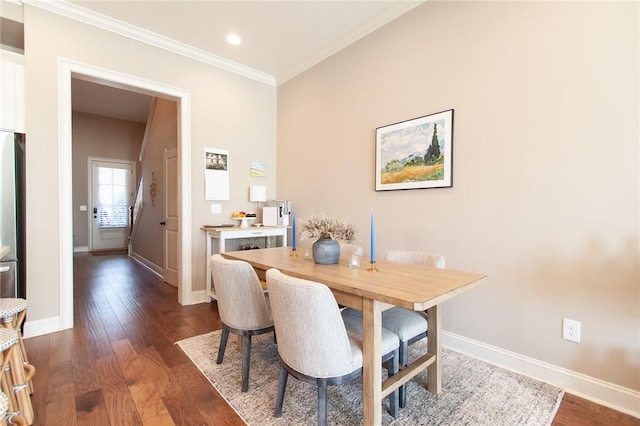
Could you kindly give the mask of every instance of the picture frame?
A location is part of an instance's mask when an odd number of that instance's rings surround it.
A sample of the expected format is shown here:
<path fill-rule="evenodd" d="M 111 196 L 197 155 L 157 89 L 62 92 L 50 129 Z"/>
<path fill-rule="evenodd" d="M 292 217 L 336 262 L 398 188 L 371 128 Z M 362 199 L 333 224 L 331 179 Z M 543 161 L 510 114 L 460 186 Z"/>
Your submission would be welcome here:
<path fill-rule="evenodd" d="M 205 200 L 230 200 L 229 155 L 228 150 L 204 147 L 204 167 L 205 189 Z"/>
<path fill-rule="evenodd" d="M 266 163 L 265 161 L 253 160 L 251 160 L 250 165 L 250 176 L 255 177 L 266 177 L 266 169 L 267 171 Z"/>
<path fill-rule="evenodd" d="M 443 111 L 380 127 L 376 129 L 376 154 L 375 191 L 434 188 L 452 187 L 453 119 L 453 109 Z"/>

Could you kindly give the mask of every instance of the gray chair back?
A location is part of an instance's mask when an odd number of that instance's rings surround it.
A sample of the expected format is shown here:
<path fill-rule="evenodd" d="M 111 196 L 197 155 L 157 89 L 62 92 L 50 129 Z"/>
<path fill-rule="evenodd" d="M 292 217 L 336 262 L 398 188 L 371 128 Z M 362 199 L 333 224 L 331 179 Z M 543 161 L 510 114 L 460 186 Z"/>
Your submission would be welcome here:
<path fill-rule="evenodd" d="M 405 250 L 389 250 L 385 256 L 385 260 L 397 262 L 410 263 L 439 268 L 445 268 L 445 257 L 439 254 L 434 253 Z"/>
<path fill-rule="evenodd" d="M 335 299 L 329 288 L 322 284 L 286 275 L 275 269 L 269 269 L 266 274 L 272 308 L 274 324 L 278 341 L 278 350 L 281 360 L 295 370 L 306 375 L 319 378 L 326 378 L 346 375 L 362 367 L 362 353 L 360 348 L 349 339 L 341 314 Z"/>
<path fill-rule="evenodd" d="M 247 330 L 255 330 L 264 328 L 273 324 L 269 300 L 265 295 L 255 270 L 249 263 L 237 260 L 229 260 L 218 254 L 214 254 L 210 260 L 212 276 L 215 286 L 219 313 L 222 322 L 233 328 Z"/>

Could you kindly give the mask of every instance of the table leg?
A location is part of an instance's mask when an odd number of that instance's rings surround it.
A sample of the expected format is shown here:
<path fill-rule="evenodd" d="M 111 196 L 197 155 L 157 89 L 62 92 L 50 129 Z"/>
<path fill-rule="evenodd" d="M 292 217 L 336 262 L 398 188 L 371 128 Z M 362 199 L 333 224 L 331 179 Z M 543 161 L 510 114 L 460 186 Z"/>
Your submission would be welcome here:
<path fill-rule="evenodd" d="M 382 326 L 381 311 L 381 303 L 374 300 L 369 300 L 365 299 L 363 302 L 363 423 L 365 426 L 374 425 L 380 425 L 382 422 L 382 393 L 381 330 Z"/>
<path fill-rule="evenodd" d="M 212 238 L 207 231 L 206 236 L 206 256 L 205 260 L 206 266 L 206 298 L 207 302 L 212 302 L 212 297 L 211 299 L 210 294 L 212 287 L 212 279 L 210 265 L 210 259 L 212 255 Z"/>
<path fill-rule="evenodd" d="M 441 317 L 441 305 L 435 305 L 427 310 L 428 324 L 428 336 L 427 340 L 428 352 L 435 355 L 435 361 L 431 365 L 427 367 L 427 389 L 434 394 L 439 394 L 442 389 L 442 351 L 441 344 L 442 340 Z"/>

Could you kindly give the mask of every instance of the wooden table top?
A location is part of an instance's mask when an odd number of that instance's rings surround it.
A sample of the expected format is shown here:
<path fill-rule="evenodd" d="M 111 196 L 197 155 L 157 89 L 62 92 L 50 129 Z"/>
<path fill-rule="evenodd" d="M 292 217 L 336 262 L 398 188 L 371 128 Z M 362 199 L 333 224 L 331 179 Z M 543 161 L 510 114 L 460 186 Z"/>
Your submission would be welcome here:
<path fill-rule="evenodd" d="M 406 263 L 383 261 L 376 261 L 377 272 L 366 271 L 370 262 L 363 257 L 362 266 L 358 269 L 349 268 L 346 261 L 333 265 L 322 265 L 304 259 L 300 250 L 296 256 L 291 256 L 291 247 L 280 247 L 267 249 L 238 251 L 222 253 L 227 258 L 247 261 L 256 269 L 264 270 L 275 268 L 288 275 L 323 283 L 332 289 L 366 298 L 380 301 L 414 310 L 423 310 L 440 303 L 480 283 L 486 278 L 485 274 L 436 268 Z"/>

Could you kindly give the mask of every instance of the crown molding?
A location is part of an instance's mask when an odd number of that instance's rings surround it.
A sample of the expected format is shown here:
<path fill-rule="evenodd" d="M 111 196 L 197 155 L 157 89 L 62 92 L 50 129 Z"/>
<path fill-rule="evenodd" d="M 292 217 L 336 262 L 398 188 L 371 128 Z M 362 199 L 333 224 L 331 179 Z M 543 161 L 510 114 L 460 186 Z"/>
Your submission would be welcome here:
<path fill-rule="evenodd" d="M 128 24 L 70 3 L 66 1 L 23 0 L 22 3 L 84 23 L 176 54 L 213 66 L 238 75 L 272 86 L 276 86 L 275 77 L 271 75 L 215 55 L 163 36 Z"/>

